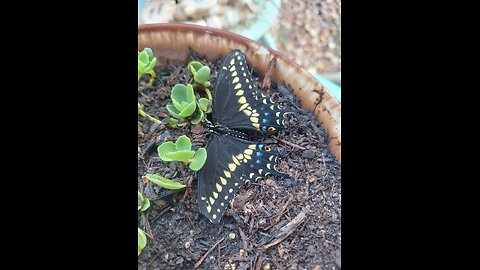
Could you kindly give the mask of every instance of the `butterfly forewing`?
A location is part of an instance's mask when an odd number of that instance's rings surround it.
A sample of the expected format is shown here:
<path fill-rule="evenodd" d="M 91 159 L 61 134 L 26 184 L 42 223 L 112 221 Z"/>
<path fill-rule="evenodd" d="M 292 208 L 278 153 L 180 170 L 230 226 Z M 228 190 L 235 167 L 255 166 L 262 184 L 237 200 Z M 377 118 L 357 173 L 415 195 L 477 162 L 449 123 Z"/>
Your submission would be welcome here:
<path fill-rule="evenodd" d="M 230 52 L 224 60 L 217 79 L 214 92 L 213 111 L 213 119 L 215 122 L 233 129 L 249 131 L 259 131 L 263 133 L 272 132 L 277 132 L 283 128 L 285 114 L 290 112 L 282 109 L 257 89 L 254 85 L 252 77 L 249 71 L 247 60 L 244 54 L 238 50 L 235 50 Z"/>

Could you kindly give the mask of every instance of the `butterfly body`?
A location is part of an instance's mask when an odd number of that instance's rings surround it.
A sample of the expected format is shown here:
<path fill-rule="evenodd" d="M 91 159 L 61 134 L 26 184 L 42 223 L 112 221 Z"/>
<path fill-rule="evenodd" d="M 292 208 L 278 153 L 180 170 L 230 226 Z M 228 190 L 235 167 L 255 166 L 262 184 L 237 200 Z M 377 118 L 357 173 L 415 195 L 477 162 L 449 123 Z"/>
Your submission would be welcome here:
<path fill-rule="evenodd" d="M 218 223 L 226 209 L 237 192 L 247 181 L 255 181 L 270 174 L 286 176 L 276 170 L 276 162 L 279 154 L 270 149 L 268 145 L 251 141 L 248 133 L 255 132 L 265 134 L 277 132 L 283 128 L 285 115 L 290 112 L 282 109 L 262 93 L 254 87 L 253 80 L 249 72 L 246 57 L 242 52 L 235 50 L 230 52 L 224 60 L 217 79 L 214 92 L 212 116 L 212 122 L 208 121 L 206 126 L 209 136 L 207 147 L 207 160 L 198 175 L 198 201 L 200 212 L 204 215 L 213 223 Z"/>

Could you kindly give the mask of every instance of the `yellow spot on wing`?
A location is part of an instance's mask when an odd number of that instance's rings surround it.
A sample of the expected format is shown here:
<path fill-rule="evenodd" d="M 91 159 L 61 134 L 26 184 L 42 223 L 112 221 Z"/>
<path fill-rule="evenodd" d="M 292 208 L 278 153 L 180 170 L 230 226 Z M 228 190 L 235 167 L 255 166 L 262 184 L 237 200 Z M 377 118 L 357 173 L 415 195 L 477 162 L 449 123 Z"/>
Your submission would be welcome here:
<path fill-rule="evenodd" d="M 211 197 L 209 197 L 209 200 L 211 204 L 214 204 L 215 200 Z"/>
<path fill-rule="evenodd" d="M 276 122 L 279 126 L 280 124 L 280 120 L 278 119 L 277 118 Z"/>
<path fill-rule="evenodd" d="M 222 208 L 224 205 L 224 203 L 222 201 L 221 204 Z M 227 198 L 228 198 L 228 197 L 227 196 Z"/>
<path fill-rule="evenodd" d="M 226 179 L 222 177 L 220 177 L 221 183 L 224 185 L 228 184 L 227 183 Z"/>
<path fill-rule="evenodd" d="M 213 192 L 214 198 L 217 199 L 218 197 L 218 193 L 217 192 Z"/>
<path fill-rule="evenodd" d="M 274 156 L 273 155 L 269 157 L 270 162 L 272 160 Z"/>
<path fill-rule="evenodd" d="M 252 114 L 250 110 L 243 110 L 244 113 L 248 116 L 250 116 Z"/>
<path fill-rule="evenodd" d="M 235 71 L 235 66 L 233 66 L 228 70 L 232 72 L 233 71 Z"/>
<path fill-rule="evenodd" d="M 211 211 L 211 207 L 212 206 L 208 205 L 207 205 L 206 209 L 207 207 L 207 212 L 210 213 Z"/>
<path fill-rule="evenodd" d="M 251 159 L 251 156 L 246 154 L 245 153 L 245 158 L 249 160 Z"/>
<path fill-rule="evenodd" d="M 240 91 L 237 91 L 236 95 L 238 96 L 242 96 L 244 93 L 244 91 L 242 90 L 238 90 Z"/>
<path fill-rule="evenodd" d="M 249 103 L 247 103 L 243 104 L 240 108 L 239 111 L 241 111 L 248 107 L 249 105 Z"/>
<path fill-rule="evenodd" d="M 249 85 L 249 89 L 252 89 L 252 87 L 253 86 Z"/>
<path fill-rule="evenodd" d="M 240 164 L 240 163 L 237 158 L 233 155 L 232 154 L 232 158 L 234 163 L 239 166 Z"/>
<path fill-rule="evenodd" d="M 269 169 L 271 169 L 271 164 L 269 163 L 265 166 Z"/>
<path fill-rule="evenodd" d="M 279 117 L 280 116 L 280 112 L 276 112 L 276 117 Z"/>
<path fill-rule="evenodd" d="M 227 69 L 224 65 L 222 68 L 223 70 L 227 70 Z"/>
<path fill-rule="evenodd" d="M 258 118 L 256 117 L 251 117 L 250 120 L 255 123 L 258 123 Z"/>
<path fill-rule="evenodd" d="M 241 86 L 241 83 L 238 83 L 234 88 L 235 90 L 241 88 L 242 84 Z"/>
<path fill-rule="evenodd" d="M 263 99 L 262 102 L 263 104 L 267 104 L 267 103 L 266 99 Z"/>
<path fill-rule="evenodd" d="M 233 189 L 230 188 L 229 191 L 229 193 L 233 193 Z"/>
<path fill-rule="evenodd" d="M 245 152 L 243 153 L 250 155 L 252 155 L 253 151 L 252 149 L 247 149 L 243 151 Z"/>
<path fill-rule="evenodd" d="M 237 76 L 237 71 L 234 71 L 232 74 L 232 76 Z"/>
<path fill-rule="evenodd" d="M 249 83 L 250 82 L 249 79 L 246 79 L 246 82 Z"/>
<path fill-rule="evenodd" d="M 227 200 L 228 200 L 228 196 L 225 196 L 224 199 Z"/>
<path fill-rule="evenodd" d="M 239 98 L 238 101 L 241 105 L 242 104 L 246 103 L 246 98 L 243 96 Z"/>
<path fill-rule="evenodd" d="M 201 200 L 206 200 L 206 197 L 201 197 Z"/>
<path fill-rule="evenodd" d="M 254 175 L 254 173 L 250 173 L 249 176 L 249 178 L 252 178 Z"/>
<path fill-rule="evenodd" d="M 274 105 L 271 105 L 270 108 L 272 110 L 274 110 Z"/>
<path fill-rule="evenodd" d="M 212 217 L 214 219 L 216 219 L 217 215 L 216 217 L 216 214 L 213 214 Z"/>
<path fill-rule="evenodd" d="M 227 178 L 231 178 L 231 173 L 225 170 L 224 169 L 224 173 Z"/>
<path fill-rule="evenodd" d="M 236 158 L 241 159 L 243 159 L 243 154 L 241 153 L 237 155 Z"/>
<path fill-rule="evenodd" d="M 257 123 L 253 123 L 255 124 L 251 124 L 256 128 L 259 129 L 260 127 L 261 126 Z"/>
<path fill-rule="evenodd" d="M 232 80 L 232 84 L 236 83 L 240 80 L 238 79 L 240 78 L 236 77 Z"/>
<path fill-rule="evenodd" d="M 217 207 L 217 212 L 220 213 L 220 209 L 218 208 Z"/>
<path fill-rule="evenodd" d="M 263 169 L 259 169 L 258 172 L 261 176 L 261 173 L 262 175 Z"/>
<path fill-rule="evenodd" d="M 221 192 L 222 190 L 222 186 L 217 183 L 216 182 L 216 187 L 218 192 Z"/>
<path fill-rule="evenodd" d="M 254 144 L 252 144 L 247 147 L 250 149 L 255 150 L 256 149 L 256 145 Z"/>
<path fill-rule="evenodd" d="M 258 113 L 254 113 L 253 112 L 252 117 L 258 117 L 260 115 Z"/>
<path fill-rule="evenodd" d="M 232 60 L 231 58 L 230 65 L 234 65 L 235 62 L 233 58 Z"/>
<path fill-rule="evenodd" d="M 228 166 L 231 171 L 235 171 L 236 167 L 237 166 L 233 163 L 229 163 Z"/>

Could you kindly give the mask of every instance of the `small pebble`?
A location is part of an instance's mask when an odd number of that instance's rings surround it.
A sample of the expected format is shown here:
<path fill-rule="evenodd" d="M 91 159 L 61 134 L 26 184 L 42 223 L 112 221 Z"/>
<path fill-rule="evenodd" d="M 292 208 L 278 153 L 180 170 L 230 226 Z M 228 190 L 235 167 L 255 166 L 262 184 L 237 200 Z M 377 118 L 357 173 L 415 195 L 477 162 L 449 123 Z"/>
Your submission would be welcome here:
<path fill-rule="evenodd" d="M 231 233 L 228 235 L 229 239 L 235 239 L 236 236 L 235 233 Z"/>

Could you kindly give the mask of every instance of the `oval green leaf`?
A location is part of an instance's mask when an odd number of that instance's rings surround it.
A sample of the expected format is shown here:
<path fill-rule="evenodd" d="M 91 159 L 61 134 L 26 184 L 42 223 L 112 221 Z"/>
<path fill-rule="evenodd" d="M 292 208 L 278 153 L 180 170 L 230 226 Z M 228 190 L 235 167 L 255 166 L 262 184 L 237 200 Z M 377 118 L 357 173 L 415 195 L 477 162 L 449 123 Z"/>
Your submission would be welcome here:
<path fill-rule="evenodd" d="M 201 98 L 198 100 L 198 104 L 201 110 L 206 111 L 207 111 L 208 106 L 208 102 L 209 102 L 207 98 Z"/>
<path fill-rule="evenodd" d="M 195 61 L 191 61 L 188 65 L 188 67 L 190 71 L 193 75 L 195 75 L 199 69 L 203 67 L 203 64 L 199 63 L 201 62 Z"/>
<path fill-rule="evenodd" d="M 140 209 L 140 211 L 146 211 L 150 206 L 150 200 L 148 198 L 144 198 L 143 203 Z"/>
<path fill-rule="evenodd" d="M 187 87 L 186 94 L 186 102 L 190 104 L 190 103 L 195 101 L 195 96 L 194 92 L 193 87 L 191 84 L 187 84 L 186 89 Z"/>
<path fill-rule="evenodd" d="M 153 58 L 150 62 L 146 69 L 148 71 L 153 70 L 154 66 L 155 68 L 156 62 L 156 58 Z"/>
<path fill-rule="evenodd" d="M 177 84 L 172 88 L 171 93 L 171 98 L 173 103 L 175 107 L 178 111 L 182 111 L 184 108 L 181 106 L 182 102 L 186 102 L 187 100 L 187 86 L 186 86 L 182 84 Z"/>
<path fill-rule="evenodd" d="M 199 148 L 196 152 L 189 166 L 189 168 L 195 171 L 197 171 L 201 169 L 205 163 L 205 162 L 207 158 L 207 152 L 205 148 Z"/>
<path fill-rule="evenodd" d="M 181 135 L 177 140 L 175 143 L 177 152 L 178 151 L 191 151 L 191 148 L 192 144 L 189 138 L 185 135 Z"/>
<path fill-rule="evenodd" d="M 176 109 L 174 105 L 169 104 L 169 105 L 165 106 L 167 107 L 167 110 L 173 117 L 181 119 L 182 118 L 184 118 L 180 116 L 180 112 Z"/>
<path fill-rule="evenodd" d="M 148 56 L 150 61 L 152 61 L 153 57 L 154 59 L 153 50 L 152 52 L 151 48 L 147 48 L 149 47 L 145 48 L 144 48 L 143 52 L 144 50 Z"/>
<path fill-rule="evenodd" d="M 199 83 L 202 84 L 203 84 L 209 80 L 210 73 L 210 69 L 208 66 L 204 66 L 198 70 L 194 77 L 194 80 Z"/>
<path fill-rule="evenodd" d="M 142 51 L 138 56 L 138 60 L 142 62 L 145 66 L 148 65 L 149 61 L 149 59 L 148 54 L 144 51 Z"/>
<path fill-rule="evenodd" d="M 163 161 L 174 161 L 174 159 L 168 157 L 167 154 L 176 151 L 175 144 L 172 142 L 165 142 L 161 144 L 157 149 L 158 154 Z"/>
<path fill-rule="evenodd" d="M 152 174 L 146 174 L 147 179 L 156 184 L 165 188 L 172 190 L 182 189 L 182 188 L 186 187 L 186 185 L 176 182 L 173 181 L 169 179 L 162 177 L 158 175 Z"/>
<path fill-rule="evenodd" d="M 179 161 L 186 161 L 192 158 L 195 154 L 195 152 L 193 151 L 177 151 L 175 152 L 171 152 L 166 154 L 167 157 L 174 160 Z"/>
<path fill-rule="evenodd" d="M 172 127 L 176 127 L 179 121 L 177 119 L 173 118 L 169 118 L 168 120 L 168 124 Z"/>
<path fill-rule="evenodd" d="M 195 125 L 196 124 L 200 123 L 204 118 L 204 112 L 201 110 L 197 110 L 194 117 L 190 122 Z"/>
<path fill-rule="evenodd" d="M 197 106 L 195 100 L 194 101 L 190 103 L 187 107 L 183 109 L 184 110 L 179 113 L 180 118 L 185 118 L 192 115 L 195 111 Z"/>
<path fill-rule="evenodd" d="M 139 228 L 138 229 L 138 255 L 140 254 L 143 249 L 146 245 L 147 241 L 145 233 Z"/>

